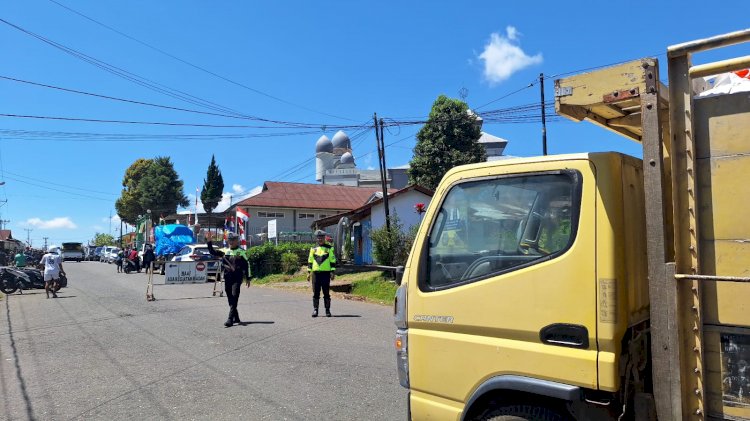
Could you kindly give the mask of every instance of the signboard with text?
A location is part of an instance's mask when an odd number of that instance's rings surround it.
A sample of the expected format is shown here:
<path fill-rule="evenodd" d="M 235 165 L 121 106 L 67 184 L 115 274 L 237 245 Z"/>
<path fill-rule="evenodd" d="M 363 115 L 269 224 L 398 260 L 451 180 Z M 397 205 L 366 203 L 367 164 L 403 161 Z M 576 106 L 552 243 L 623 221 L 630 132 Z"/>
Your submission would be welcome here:
<path fill-rule="evenodd" d="M 175 261 L 175 262 L 166 262 L 165 279 L 165 284 L 172 284 L 203 283 L 207 282 L 207 265 L 205 262 L 197 261 Z"/>
<path fill-rule="evenodd" d="M 275 220 L 272 220 L 268 221 L 268 237 L 269 239 L 276 238 L 277 236 L 277 225 L 276 227 L 277 220 L 273 219 Z"/>

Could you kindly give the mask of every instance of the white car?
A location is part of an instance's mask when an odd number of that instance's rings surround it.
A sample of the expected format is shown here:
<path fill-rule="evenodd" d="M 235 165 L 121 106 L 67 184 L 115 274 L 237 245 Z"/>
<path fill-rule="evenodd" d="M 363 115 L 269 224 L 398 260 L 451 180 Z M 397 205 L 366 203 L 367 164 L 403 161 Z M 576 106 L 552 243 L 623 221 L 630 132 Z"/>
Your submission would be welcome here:
<path fill-rule="evenodd" d="M 214 278 L 217 276 L 219 269 L 219 260 L 209 253 L 207 245 L 203 244 L 190 244 L 192 245 L 187 245 L 180 249 L 170 261 L 202 261 L 206 262 L 207 268 L 207 274 L 209 278 Z"/>
<path fill-rule="evenodd" d="M 121 250 L 119 248 L 115 247 L 105 247 L 105 248 L 102 252 L 102 262 L 105 262 L 110 264 L 115 262 L 116 258 L 118 254 Z"/>

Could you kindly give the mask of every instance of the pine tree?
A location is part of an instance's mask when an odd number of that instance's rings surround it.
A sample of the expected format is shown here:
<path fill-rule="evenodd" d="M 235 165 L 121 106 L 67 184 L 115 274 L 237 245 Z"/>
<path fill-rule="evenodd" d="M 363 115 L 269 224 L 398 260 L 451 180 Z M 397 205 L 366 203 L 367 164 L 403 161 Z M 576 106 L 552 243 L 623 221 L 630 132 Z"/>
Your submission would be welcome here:
<path fill-rule="evenodd" d="M 476 116 L 469 111 L 469 107 L 465 102 L 440 95 L 433 104 L 428 120 L 417 134 L 417 143 L 414 149 L 414 154 L 408 171 L 410 182 L 434 190 L 446 172 L 455 166 L 479 162 L 486 160 L 486 152 L 483 146 L 477 142 L 481 135 L 481 131 L 476 121 Z"/>
<path fill-rule="evenodd" d="M 224 186 L 223 178 L 213 155 L 212 156 L 211 162 L 208 168 L 207 173 L 201 193 L 201 201 L 206 212 L 210 214 L 217 206 L 222 197 Z"/>

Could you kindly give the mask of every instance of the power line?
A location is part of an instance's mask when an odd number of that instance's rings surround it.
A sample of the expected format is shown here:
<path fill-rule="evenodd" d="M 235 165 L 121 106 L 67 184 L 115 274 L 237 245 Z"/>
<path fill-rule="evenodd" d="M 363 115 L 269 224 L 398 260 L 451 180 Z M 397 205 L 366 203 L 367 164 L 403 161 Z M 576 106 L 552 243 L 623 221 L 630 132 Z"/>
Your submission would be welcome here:
<path fill-rule="evenodd" d="M 45 189 L 63 193 L 76 196 L 81 197 L 97 200 L 112 202 L 112 199 L 107 199 L 79 193 L 67 191 L 48 186 L 42 185 L 12 177 L 6 175 L 5 179 L 6 178 L 20 183 L 26 184 Z"/>
<path fill-rule="evenodd" d="M 0 22 L 41 41 L 74 57 L 79 59 L 112 74 L 156 92 L 199 106 L 217 111 L 225 112 L 247 117 L 247 115 L 232 109 L 215 103 L 167 86 L 108 63 L 83 53 L 16 25 L 4 19 L 0 18 Z"/>
<path fill-rule="evenodd" d="M 323 112 L 289 101 L 283 99 L 235 81 L 180 58 L 159 48 L 149 44 L 92 18 L 82 13 L 60 3 L 54 0 L 48 0 L 51 2 L 94 23 L 160 53 L 196 69 L 227 82 L 255 93 L 295 107 L 319 114 L 348 121 L 356 121 L 352 119 Z"/>
<path fill-rule="evenodd" d="M 5 173 L 13 176 L 18 177 L 25 179 L 43 183 L 62 187 L 66 188 L 71 189 L 100 194 L 108 195 L 119 196 L 119 194 L 111 193 L 71 186 L 43 180 L 30 177 L 8 171 Z"/>
<path fill-rule="evenodd" d="M 47 84 L 36 82 L 0 75 L 0 79 L 41 87 L 88 96 L 133 104 L 191 113 L 228 118 L 250 120 L 260 121 L 295 127 L 319 127 L 327 124 L 317 123 L 306 123 L 292 122 L 268 119 L 252 116 L 242 116 L 219 113 L 215 113 L 189 109 L 158 104 L 123 98 L 89 92 Z"/>

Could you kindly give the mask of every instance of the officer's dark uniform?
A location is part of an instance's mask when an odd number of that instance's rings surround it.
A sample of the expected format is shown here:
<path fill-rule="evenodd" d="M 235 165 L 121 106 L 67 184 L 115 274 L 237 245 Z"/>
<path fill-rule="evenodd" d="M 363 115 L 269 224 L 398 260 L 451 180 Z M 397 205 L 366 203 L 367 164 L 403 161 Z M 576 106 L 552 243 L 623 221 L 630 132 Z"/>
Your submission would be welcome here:
<path fill-rule="evenodd" d="M 225 290 L 230 310 L 228 318 L 224 325 L 227 327 L 231 327 L 233 323 L 241 323 L 238 313 L 237 308 L 242 282 L 249 278 L 249 267 L 245 255 L 245 250 L 238 247 L 232 248 L 223 248 L 219 250 L 214 249 L 211 241 L 207 242 L 209 252 L 214 256 L 220 257 L 223 270 L 223 277 L 225 285 Z M 236 234 L 230 233 L 228 237 L 236 239 Z"/>
<path fill-rule="evenodd" d="M 331 302 L 330 293 L 330 283 L 332 273 L 335 273 L 336 261 L 332 245 L 326 243 L 313 247 L 311 247 L 308 260 L 308 267 L 311 272 L 311 276 L 313 291 L 313 303 L 314 309 L 312 317 L 317 317 L 318 313 L 320 294 L 321 288 L 324 295 L 324 304 L 327 317 L 331 317 L 330 306 Z M 318 237 L 326 235 L 323 231 L 316 232 Z"/>

